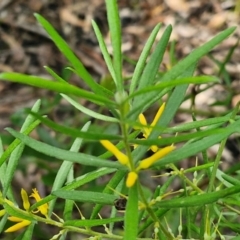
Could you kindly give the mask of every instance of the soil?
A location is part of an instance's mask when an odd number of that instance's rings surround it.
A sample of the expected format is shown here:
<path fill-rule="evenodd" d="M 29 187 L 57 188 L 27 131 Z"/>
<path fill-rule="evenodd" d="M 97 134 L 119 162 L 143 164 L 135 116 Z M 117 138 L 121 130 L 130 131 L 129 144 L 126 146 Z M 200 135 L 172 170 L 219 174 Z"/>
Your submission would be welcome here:
<path fill-rule="evenodd" d="M 76 1 L 72 0 L 38 0 L 1 0 L 0 5 L 0 72 L 12 71 L 51 78 L 42 66 L 49 66 L 60 74 L 68 64 L 64 58 L 35 18 L 33 13 L 38 13 L 45 17 L 56 29 L 66 41 L 94 77 L 98 80 L 107 75 L 108 71 L 101 55 L 91 24 L 92 18 L 96 21 L 102 32 L 108 45 L 110 44 L 105 5 L 103 0 Z M 238 26 L 240 21 L 240 10 L 239 3 L 230 0 L 224 1 L 216 0 L 212 1 L 200 0 L 193 0 L 189 1 L 183 0 L 167 0 L 163 1 L 153 0 L 140 1 L 134 0 L 129 1 L 119 0 L 119 4 L 123 35 L 122 42 L 122 51 L 129 58 L 136 61 L 149 35 L 156 24 L 160 22 L 162 26 L 158 38 L 159 39 L 166 26 L 170 24 L 174 27 L 170 41 L 176 41 L 175 50 L 175 56 L 179 60 L 188 54 L 195 48 L 199 46 L 221 31 L 231 26 Z M 0 130 L 13 125 L 12 114 L 26 107 L 31 107 L 37 99 L 52 95 L 52 93 L 19 84 L 0 81 Z M 240 64 L 239 59 L 240 49 L 238 45 L 226 66 L 231 81 L 230 86 L 234 92 L 230 106 L 234 106 L 239 99 L 239 80 Z M 219 61 L 224 61 L 231 48 L 239 41 L 240 30 L 238 27 L 234 34 L 212 51 L 212 56 Z M 201 74 L 217 74 L 219 70 L 217 66 L 209 57 L 205 57 L 199 63 L 197 72 Z M 217 97 L 227 90 L 222 86 L 209 90 L 208 96 L 204 95 L 197 99 L 197 103 L 200 107 L 205 104 L 208 108 L 213 98 Z M 124 76 L 128 76 L 132 73 L 133 67 L 125 62 Z M 84 86 L 80 79 L 74 76 L 70 79 L 75 85 Z M 162 68 L 169 66 L 169 55 L 167 52 L 163 61 Z"/>

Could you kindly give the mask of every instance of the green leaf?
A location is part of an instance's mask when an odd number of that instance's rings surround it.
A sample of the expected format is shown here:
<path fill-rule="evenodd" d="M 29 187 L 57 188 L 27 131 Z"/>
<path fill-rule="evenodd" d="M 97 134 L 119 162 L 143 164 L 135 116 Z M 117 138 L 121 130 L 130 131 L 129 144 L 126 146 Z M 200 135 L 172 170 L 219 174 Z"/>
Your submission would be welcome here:
<path fill-rule="evenodd" d="M 60 82 L 65 83 L 67 83 L 65 80 L 56 73 L 49 67 L 48 66 L 44 66 L 44 67 L 49 74 L 55 79 Z"/>
<path fill-rule="evenodd" d="M 164 129 L 163 133 L 175 133 L 180 132 L 187 131 L 195 129 L 206 126 L 208 126 L 221 123 L 225 123 L 229 121 L 231 117 L 231 113 L 225 116 L 221 117 L 217 117 L 200 120 L 192 122 L 186 123 L 171 127 L 171 128 Z"/>
<path fill-rule="evenodd" d="M 224 133 L 227 131 L 223 128 L 216 128 L 218 129 L 202 130 L 204 131 L 195 132 L 187 134 L 179 135 L 175 137 L 169 137 L 157 139 L 148 140 L 138 139 L 134 140 L 134 139 L 129 140 L 129 142 L 133 144 L 150 146 L 153 145 L 163 146 L 176 143 L 187 141 L 189 140 L 194 141 L 198 140 L 199 138 L 203 139 L 201 138 L 205 137 L 218 134 Z"/>
<path fill-rule="evenodd" d="M 41 122 L 49 127 L 54 130 L 65 134 L 71 136 L 75 138 L 77 137 L 81 137 L 85 139 L 96 141 L 103 139 L 114 140 L 121 140 L 121 136 L 106 134 L 101 134 L 90 132 L 85 132 L 77 130 L 74 128 L 67 127 L 57 124 L 49 119 L 45 118 L 38 114 L 33 112 L 31 112 L 31 114 L 41 121 Z"/>
<path fill-rule="evenodd" d="M 98 41 L 100 48 L 104 58 L 106 64 L 111 75 L 113 80 L 114 80 L 116 87 L 118 83 L 118 82 L 114 68 L 112 62 L 112 60 L 109 54 L 105 43 L 102 35 L 95 21 L 92 20 L 92 25 Z"/>
<path fill-rule="evenodd" d="M 130 188 L 128 194 L 128 198 L 125 216 L 124 225 L 125 226 L 124 233 L 124 240 L 137 239 L 138 227 L 138 191 L 137 184 L 134 185 L 134 186 Z"/>
<path fill-rule="evenodd" d="M 87 227 L 102 226 L 102 225 L 111 223 L 115 222 L 119 222 L 123 221 L 123 217 L 117 217 L 115 218 L 101 219 L 85 220 L 74 220 L 66 221 L 64 224 L 64 226 L 68 226 L 81 227 Z"/>
<path fill-rule="evenodd" d="M 2 233 L 6 223 L 8 220 L 8 214 L 5 214 L 0 220 L 0 233 Z"/>
<path fill-rule="evenodd" d="M 141 78 L 139 82 L 138 90 L 140 90 L 145 87 L 153 85 L 155 81 L 156 75 L 159 69 L 159 66 L 161 62 L 169 40 L 172 29 L 172 27 L 168 26 L 164 32 L 164 33 L 157 45 L 148 62 L 141 76 Z M 159 94 L 159 91 L 157 95 L 156 92 L 150 92 L 144 94 L 140 96 L 136 96 L 134 99 L 133 104 L 133 109 L 129 114 L 130 116 L 135 118 L 137 114 L 138 115 L 144 110 L 142 109 L 147 109 L 148 105 L 144 104 L 146 103 L 146 99 L 148 99 L 148 103 L 152 102 Z M 131 116 L 135 111 L 137 111 L 136 115 Z M 151 95 L 151 100 L 150 98 Z"/>
<path fill-rule="evenodd" d="M 99 204 L 110 205 L 114 205 L 114 201 L 118 198 L 116 196 L 109 194 L 97 192 L 83 191 L 72 191 L 60 190 L 56 190 L 58 191 L 53 191 L 52 194 L 56 196 L 64 199 L 73 200 L 79 202 L 83 202 Z"/>
<path fill-rule="evenodd" d="M 139 227 L 138 232 L 139 235 L 143 233 L 151 224 L 153 224 L 154 221 L 153 220 L 151 217 L 148 217 L 144 222 L 142 226 Z M 158 218 L 159 219 L 163 219 L 163 218 L 169 210 L 170 209 L 164 208 L 159 208 L 161 209 L 157 209 L 155 212 L 155 214 Z"/>
<path fill-rule="evenodd" d="M 191 71 L 191 69 L 195 67 L 195 65 L 199 59 L 205 55 L 225 39 L 231 34 L 233 33 L 236 28 L 237 27 L 232 27 L 228 29 L 227 29 L 220 33 L 211 40 L 200 47 L 193 51 L 186 57 L 181 61 L 180 61 L 174 66 L 166 73 L 164 75 L 160 80 L 162 82 L 173 80 L 179 78 L 179 77 L 188 76 L 192 75 L 193 74 L 188 75 L 187 72 Z M 146 94 L 146 97 L 142 98 L 139 98 L 139 101 L 134 101 L 134 104 L 132 109 L 129 115 L 134 119 L 145 109 L 146 109 L 154 102 L 161 98 L 168 90 L 167 88 L 166 91 L 162 91 L 157 95 L 153 93 Z M 181 87 L 184 92 L 184 96 L 185 95 L 186 87 L 188 86 L 183 86 L 176 89 L 176 90 L 172 95 L 176 97 L 176 98 L 180 95 L 178 95 L 176 91 L 181 91 L 180 90 Z M 171 110 L 173 109 L 169 109 L 170 113 L 170 116 L 176 112 Z M 142 78 L 148 78 L 143 73 Z M 175 105 L 175 106 L 178 110 L 179 105 Z M 179 99 L 178 101 L 180 105 L 182 103 Z M 166 109 L 167 111 L 167 107 L 166 105 Z M 163 122 L 162 119 L 161 122 Z"/>
<path fill-rule="evenodd" d="M 54 191 L 61 188 L 66 180 L 68 175 L 69 175 L 69 171 L 70 171 L 73 165 L 73 163 L 74 162 L 64 161 L 63 162 L 57 173 L 56 177 L 53 183 L 52 190 L 53 191 Z M 70 151 L 75 152 L 79 152 L 83 139 L 81 138 L 76 138 L 74 142 L 70 150 Z M 49 207 L 49 214 L 50 216 L 53 210 L 56 201 L 54 200 L 50 202 Z M 83 127 L 81 130 L 82 131 L 87 131 L 90 125 L 90 122 L 87 122 Z"/>
<path fill-rule="evenodd" d="M 123 87 L 122 68 L 122 63 L 121 42 L 121 27 L 117 3 L 117 1 L 111 1 L 105 0 L 106 7 L 107 11 L 107 16 L 109 28 L 109 30 L 111 38 L 111 42 L 113 50 L 113 66 L 115 71 L 117 83 L 116 88 L 117 86 L 117 91 L 119 92 L 123 91 Z"/>
<path fill-rule="evenodd" d="M 151 86 L 151 84 L 146 87 L 142 88 L 142 89 L 137 91 L 130 95 L 126 101 L 136 96 L 141 95 L 144 93 L 156 92 L 155 93 L 155 94 L 159 93 L 159 90 L 163 90 L 167 88 L 171 89 L 172 88 L 180 85 L 187 84 L 201 84 L 213 82 L 217 82 L 219 81 L 218 78 L 211 76 L 194 76 L 196 77 L 191 76 L 190 77 L 186 77 L 180 78 L 176 80 L 168 82 L 162 82 L 157 84 L 153 86 Z"/>
<path fill-rule="evenodd" d="M 15 137 L 19 139 L 25 144 L 31 148 L 46 155 L 53 157 L 55 157 L 60 160 L 64 160 L 77 163 L 88 166 L 101 167 L 106 167 L 120 169 L 125 169 L 125 167 L 117 162 L 113 162 L 108 160 L 104 160 L 87 154 L 79 153 L 72 152 L 55 147 L 49 145 L 38 141 L 23 134 L 19 133 L 16 131 L 11 129 L 7 129 L 8 132 Z"/>
<path fill-rule="evenodd" d="M 168 81 L 172 79 L 175 79 L 191 66 L 194 63 L 198 61 L 198 60 L 209 52 L 216 46 L 220 43 L 235 31 L 236 27 L 230 27 L 217 35 L 209 41 L 198 48 L 194 50 L 186 57 L 182 60 L 178 62 L 175 66 L 172 67 L 170 71 L 169 71 L 162 77 L 161 81 Z"/>
<path fill-rule="evenodd" d="M 112 177 L 108 183 L 108 185 L 104 188 L 103 193 L 111 193 L 113 188 L 114 189 L 115 189 L 124 177 L 125 176 L 127 171 L 117 171 L 113 177 Z M 104 205 L 98 204 L 94 207 L 94 209 L 93 210 L 90 218 L 93 219 L 97 217 L 98 215 L 98 214 L 103 206 Z"/>
<path fill-rule="evenodd" d="M 19 139 L 15 139 L 8 147 L 5 151 L 1 156 L 0 161 L 0 168 L 2 165 L 10 155 L 13 151 L 21 142 Z M 23 130 L 23 134 L 27 135 L 31 133 L 41 122 L 38 120 L 36 120 L 36 121 L 29 125 L 27 129 L 24 132 Z"/>
<path fill-rule="evenodd" d="M 33 221 L 27 228 L 24 233 L 22 237 L 23 238 L 18 239 L 21 240 L 27 240 L 32 239 L 33 232 L 35 224 Z"/>
<path fill-rule="evenodd" d="M 163 200 L 155 204 L 156 207 L 165 208 L 175 208 L 190 207 L 201 206 L 207 204 L 213 203 L 225 197 L 239 192 L 240 190 L 240 186 L 234 186 L 236 187 L 231 187 L 226 189 L 214 192 L 208 193 L 200 194 L 193 196 L 183 197 L 169 200 Z"/>
<path fill-rule="evenodd" d="M 11 153 L 6 169 L 5 178 L 3 184 L 3 196 L 5 197 L 10 186 L 18 164 L 20 158 L 25 147 L 23 143 L 20 143 Z M 29 126 L 35 121 L 35 117 L 30 114 L 29 114 L 25 120 L 22 126 L 20 131 L 23 132 L 28 129 Z M 41 103 L 41 102 L 39 99 L 34 105 L 32 108 L 32 111 L 35 112 L 39 110 Z"/>
<path fill-rule="evenodd" d="M 226 223 L 220 223 L 221 228 L 222 227 L 224 227 L 229 230 L 230 230 L 230 229 L 235 232 L 238 233 L 238 236 L 231 238 L 231 240 L 240 240 L 240 235 L 239 237 L 240 232 L 240 228 L 239 223 L 232 223 L 229 221 Z"/>
<path fill-rule="evenodd" d="M 68 185 L 62 188 L 63 189 L 68 190 L 75 189 L 89 182 L 99 178 L 102 176 L 107 175 L 116 171 L 115 169 L 107 168 L 100 168 L 96 170 L 95 171 L 89 172 L 74 179 L 72 182 L 66 184 Z"/>
<path fill-rule="evenodd" d="M 232 199 L 228 198 L 230 199 L 227 198 L 223 200 L 224 203 L 230 205 L 235 205 L 239 207 L 240 207 L 240 204 L 239 197 L 236 199 Z"/>
<path fill-rule="evenodd" d="M 176 175 L 171 175 L 173 176 L 168 177 L 166 181 L 164 182 L 163 186 L 161 186 L 158 190 L 158 192 L 154 198 L 153 196 L 153 199 L 158 197 L 164 195 L 166 192 L 170 187 L 172 183 L 176 178 Z M 139 228 L 138 230 L 138 234 L 140 234 L 148 227 L 152 224 L 154 223 L 154 219 L 150 216 L 147 217 L 147 218 Z M 167 208 L 161 208 L 154 211 L 156 216 L 157 216 L 159 220 L 170 210 Z"/>
<path fill-rule="evenodd" d="M 40 15 L 35 13 L 35 16 L 38 21 L 44 28 L 47 32 L 55 44 L 58 48 L 64 55 L 72 65 L 75 69 L 76 73 L 80 76 L 79 77 L 83 79 L 96 95 L 103 96 L 103 95 L 108 96 L 112 96 L 112 93 L 98 84 L 96 82 L 91 76 L 81 62 L 72 51 L 69 47 L 68 45 L 52 26 L 47 20 Z"/>
<path fill-rule="evenodd" d="M 108 98 L 102 97 L 101 95 L 97 94 L 84 90 L 78 88 L 65 82 L 66 83 L 60 82 L 54 82 L 50 80 L 47 80 L 43 78 L 17 73 L 1 73 L 0 75 L 0 79 L 1 79 L 13 82 L 23 83 L 28 85 L 37 87 L 45 89 L 52 90 L 56 92 L 67 94 L 71 94 L 75 96 L 81 97 L 100 105 L 101 105 L 109 104 L 113 106 L 116 104 Z"/>
<path fill-rule="evenodd" d="M 28 220 L 32 222 L 34 222 L 34 218 L 31 216 L 32 214 L 20 209 L 17 209 L 16 211 L 16 207 L 14 207 L 6 203 L 3 204 L 5 211 L 6 209 L 6 211 L 10 216 L 14 216 L 22 219 Z"/>
<path fill-rule="evenodd" d="M 183 147 L 172 152 L 163 158 L 155 164 L 153 165 L 158 166 L 163 166 L 170 163 L 176 163 L 181 160 L 194 155 L 212 146 L 217 143 L 226 138 L 230 135 L 237 132 L 239 128 L 240 124 L 240 120 L 238 120 L 224 129 L 222 130 L 224 130 L 221 134 L 217 134 L 212 136 L 206 137 L 202 139 L 192 143 L 184 145 Z"/>
<path fill-rule="evenodd" d="M 162 61 L 163 57 L 164 54 L 172 31 L 172 27 L 170 26 L 168 26 L 165 30 L 160 40 L 157 44 L 149 60 L 144 69 L 143 73 L 139 82 L 138 89 L 139 90 L 147 86 L 151 86 L 155 82 L 155 78 L 157 73 L 159 69 L 159 66 Z M 139 97 L 134 100 L 134 101 L 138 101 L 140 97 Z"/>
<path fill-rule="evenodd" d="M 64 94 L 61 94 L 61 96 L 77 109 L 89 116 L 94 118 L 97 119 L 109 122 L 119 122 L 119 120 L 115 118 L 111 117 L 98 113 L 95 111 L 90 110 L 90 109 L 85 107 L 79 103 L 75 101 L 75 100 Z"/>
<path fill-rule="evenodd" d="M 73 182 L 69 183 L 68 184 L 68 185 L 61 188 L 61 190 L 72 190 L 77 188 L 100 177 L 114 172 L 116 170 L 114 169 L 105 168 L 101 168 L 96 170 L 85 174 L 73 180 Z M 51 195 L 50 195 L 37 202 L 30 207 L 30 209 L 31 211 L 44 204 L 47 203 L 56 198 L 55 196 Z"/>
<path fill-rule="evenodd" d="M 230 183 L 224 179 L 224 174 L 226 176 L 228 175 L 226 175 L 219 169 L 217 169 L 216 172 L 216 177 L 224 186 L 229 187 L 233 187 L 231 186 L 235 185 Z M 211 173 L 213 171 L 212 167 L 211 169 Z M 214 162 L 215 164 L 215 161 Z"/>
<path fill-rule="evenodd" d="M 139 58 L 133 74 L 131 81 L 129 90 L 130 94 L 130 95 L 134 92 L 137 85 L 140 79 L 147 59 L 150 53 L 150 51 L 157 35 L 160 29 L 161 25 L 162 24 L 157 24 L 153 30 L 144 47 Z"/>
<path fill-rule="evenodd" d="M 204 164 L 193 167 L 186 169 L 183 170 L 184 173 L 195 172 L 193 171 L 198 171 L 210 168 L 211 167 L 214 165 L 214 162 L 210 162 L 205 164 Z"/>
<path fill-rule="evenodd" d="M 232 185 L 236 186 L 240 186 L 240 180 L 239 180 L 235 177 L 233 177 L 223 173 L 224 172 L 220 172 L 222 173 L 221 177 Z"/>

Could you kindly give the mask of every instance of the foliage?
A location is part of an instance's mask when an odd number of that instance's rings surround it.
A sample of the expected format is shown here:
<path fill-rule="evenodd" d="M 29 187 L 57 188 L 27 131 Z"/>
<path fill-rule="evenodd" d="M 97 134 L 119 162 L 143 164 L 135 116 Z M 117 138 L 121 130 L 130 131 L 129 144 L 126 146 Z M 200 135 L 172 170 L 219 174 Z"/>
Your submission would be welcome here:
<path fill-rule="evenodd" d="M 222 153 L 227 139 L 230 135 L 239 131 L 240 120 L 237 115 L 238 106 L 224 116 L 196 120 L 193 113 L 193 122 L 168 127 L 182 103 L 188 97 L 187 92 L 189 84 L 215 84 L 218 79 L 213 76 L 193 76 L 198 61 L 226 38 L 234 31 L 234 27 L 225 30 L 178 62 L 159 77 L 159 68 L 168 45 L 172 27 L 168 26 L 152 52 L 156 37 L 161 27 L 160 23 L 154 28 L 139 58 L 130 80 L 127 83 L 122 75 L 121 28 L 118 10 L 116 1 L 106 1 L 108 20 L 113 52 L 109 52 L 97 24 L 93 20 L 92 25 L 115 88 L 106 88 L 95 80 L 72 51 L 67 44 L 46 19 L 36 13 L 36 18 L 71 65 L 68 69 L 79 76 L 88 86 L 90 90 L 81 89 L 71 84 L 48 67 L 45 68 L 55 81 L 35 76 L 30 76 L 18 73 L 0 73 L 0 79 L 51 90 L 57 93 L 83 114 L 97 120 L 100 126 L 96 126 L 90 121 L 86 121 L 81 129 L 60 125 L 40 113 L 41 101 L 37 101 L 25 120 L 20 132 L 9 128 L 7 130 L 15 139 L 4 152 L 1 144 L 0 170 L 2 190 L 0 203 L 3 207 L 1 214 L 0 231 L 12 232 L 24 228 L 22 233 L 14 239 L 31 239 L 34 235 L 35 224 L 41 222 L 59 228 L 59 232 L 50 239 L 65 239 L 74 232 L 92 239 L 211 239 L 222 238 L 228 234 L 236 237 L 239 233 L 239 196 L 240 187 L 238 179 L 231 176 L 229 171 L 223 172 L 219 168 Z M 32 195 L 37 202 L 30 206 L 26 190 L 21 191 L 23 208 L 18 207 L 12 189 L 12 180 L 24 150 L 26 146 L 40 153 L 62 161 L 51 187 L 51 193 L 42 199 L 35 189 Z M 75 140 L 69 151 L 40 141 L 28 136 L 40 123 Z M 144 177 L 155 171 L 158 172 L 170 167 L 171 172 L 162 174 L 167 179 L 161 186 L 153 187 L 143 183 Z M 178 166 L 181 161 L 198 153 L 203 161 L 196 161 L 196 166 L 183 169 Z M 148 124 L 143 113 L 157 103 L 160 107 L 152 123 Z M 95 204 L 87 219 L 83 216 L 77 206 L 77 202 Z M 89 184 L 96 184 L 96 180 L 104 176 L 110 180 L 103 188 L 88 188 Z M 207 150 L 217 143 L 221 143 L 215 159 L 208 159 Z M 57 208 L 56 199 L 64 199 L 64 206 L 60 217 L 53 212 Z M 102 218 L 99 211 L 106 206 L 112 207 L 109 217 Z M 88 146 L 95 144 L 96 152 L 82 153 L 83 143 Z M 86 170 L 81 176 L 76 176 L 74 164 L 84 166 Z M 79 99 L 85 99 L 95 105 L 95 109 L 88 109 L 80 103 Z M 171 192 L 172 183 L 178 179 L 182 187 Z M 101 128 L 105 123 L 120 131 L 116 133 Z M 9 228 L 5 227 L 8 218 L 11 221 L 18 220 L 17 224 Z M 75 206 L 79 211 L 80 219 L 74 218 Z M 120 207 L 125 210 L 121 213 L 116 210 L 121 202 L 125 203 Z M 124 229 L 120 231 L 117 223 L 123 221 Z M 154 153 L 149 157 L 145 157 L 150 148 Z M 140 132 L 144 135 L 142 139 L 136 138 Z M 118 161 L 109 160 L 113 155 Z M 208 182 L 207 186 L 202 185 L 203 180 Z M 103 226 L 99 230 L 96 226 Z"/>

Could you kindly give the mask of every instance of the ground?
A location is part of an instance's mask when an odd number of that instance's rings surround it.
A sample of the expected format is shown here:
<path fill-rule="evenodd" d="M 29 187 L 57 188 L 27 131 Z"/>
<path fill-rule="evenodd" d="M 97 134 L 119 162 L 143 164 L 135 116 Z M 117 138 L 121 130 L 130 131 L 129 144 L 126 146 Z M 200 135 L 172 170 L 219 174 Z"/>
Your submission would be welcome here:
<path fill-rule="evenodd" d="M 35 19 L 34 13 L 41 13 L 57 30 L 64 38 L 91 73 L 98 80 L 108 73 L 107 69 L 99 50 L 98 45 L 91 24 L 92 18 L 96 21 L 104 34 L 106 42 L 110 44 L 104 0 L 91 0 L 85 1 L 63 0 L 59 1 L 53 0 L 46 1 L 42 0 L 1 0 L 0 5 L 0 72 L 7 71 L 14 71 L 41 76 L 48 76 L 43 66 L 49 66 L 59 73 L 67 66 L 67 62 L 51 41 L 48 36 Z M 123 31 L 123 45 L 122 49 L 125 55 L 132 60 L 137 60 L 149 34 L 157 23 L 162 23 L 162 29 L 159 34 L 159 38 L 167 25 L 171 24 L 173 28 L 171 40 L 176 42 L 175 48 L 176 58 L 180 59 L 221 31 L 231 26 L 238 26 L 240 21 L 239 1 L 219 1 L 193 0 L 189 1 L 181 0 L 169 0 L 163 1 L 151 0 L 141 1 L 133 0 L 129 1 L 119 0 L 119 5 Z M 30 107 L 36 99 L 51 94 L 46 92 L 17 84 L 0 81 L 0 130 L 12 124 L 10 117 L 13 113 L 25 107 Z M 238 99 L 240 63 L 238 58 L 240 51 L 238 46 L 226 67 L 230 77 L 234 97 L 229 107 L 235 105 Z M 237 43 L 240 33 L 239 27 L 234 34 L 213 51 L 213 55 L 218 61 L 223 61 L 232 47 Z M 205 57 L 198 65 L 198 73 L 211 75 L 218 73 L 218 67 L 209 57 Z M 213 92 L 220 92 L 220 96 L 227 89 L 223 86 L 218 86 L 214 91 L 210 90 L 207 96 L 204 96 L 196 103 L 200 105 L 205 104 L 208 108 L 212 98 L 219 97 Z M 123 75 L 128 76 L 132 73 L 132 67 L 125 63 Z M 163 69 L 169 67 L 169 55 L 166 52 L 162 67 Z M 71 81 L 80 86 L 84 85 L 77 77 L 73 77 Z"/>

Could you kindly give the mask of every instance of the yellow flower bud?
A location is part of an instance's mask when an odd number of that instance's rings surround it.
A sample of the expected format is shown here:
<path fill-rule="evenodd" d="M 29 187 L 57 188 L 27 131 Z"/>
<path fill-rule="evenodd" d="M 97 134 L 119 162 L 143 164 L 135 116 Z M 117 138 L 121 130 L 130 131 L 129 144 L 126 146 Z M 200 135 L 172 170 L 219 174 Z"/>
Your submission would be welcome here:
<path fill-rule="evenodd" d="M 20 219 L 22 221 L 5 230 L 6 233 L 13 232 L 21 229 L 31 224 L 31 221 Z"/>
<path fill-rule="evenodd" d="M 135 172 L 129 172 L 127 178 L 126 182 L 126 186 L 130 188 L 131 187 L 134 185 L 138 177 L 138 174 Z"/>
<path fill-rule="evenodd" d="M 142 113 L 138 115 L 140 116 L 138 117 L 139 121 L 143 126 L 147 126 L 147 122 L 144 115 Z M 147 138 L 148 137 L 150 133 L 150 129 L 147 127 L 142 127 L 142 131 L 145 138 Z"/>
<path fill-rule="evenodd" d="M 158 149 L 158 146 L 154 145 L 153 144 L 150 148 L 154 153 L 158 151 L 159 147 Z"/>
<path fill-rule="evenodd" d="M 147 169 L 148 168 L 152 165 L 157 161 L 175 149 L 175 146 L 171 145 L 172 146 L 168 146 L 159 150 L 151 156 L 145 159 L 140 162 L 138 167 L 137 170 L 143 169 Z"/>
<path fill-rule="evenodd" d="M 128 165 L 129 163 L 129 157 L 128 159 L 127 155 L 123 154 L 118 148 L 109 141 L 107 140 L 100 140 L 101 144 L 117 158 L 119 162 L 123 165 Z"/>
<path fill-rule="evenodd" d="M 30 206 L 29 198 L 28 197 L 27 192 L 23 189 L 21 189 L 21 195 L 23 202 L 23 206 L 25 210 L 29 210 Z"/>
<path fill-rule="evenodd" d="M 156 115 L 155 116 L 153 121 L 150 126 L 153 127 L 156 125 L 162 114 L 165 108 L 165 103 L 163 103 L 159 109 Z"/>

